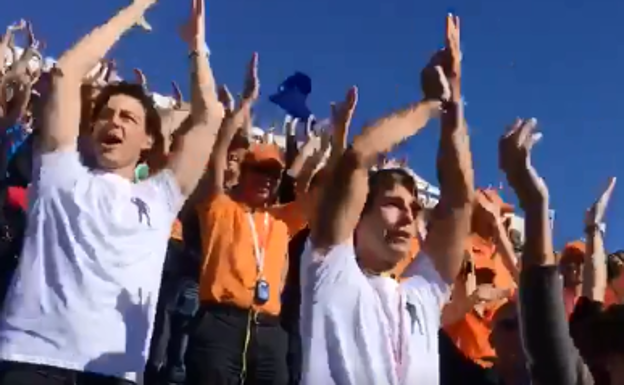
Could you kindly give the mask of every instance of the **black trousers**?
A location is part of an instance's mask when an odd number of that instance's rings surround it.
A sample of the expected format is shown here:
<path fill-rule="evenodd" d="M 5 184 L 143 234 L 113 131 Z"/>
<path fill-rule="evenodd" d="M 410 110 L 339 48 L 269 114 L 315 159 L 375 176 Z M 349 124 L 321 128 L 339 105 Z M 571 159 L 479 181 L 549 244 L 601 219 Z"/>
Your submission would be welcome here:
<path fill-rule="evenodd" d="M 202 304 L 195 318 L 186 355 L 187 377 L 187 385 L 287 385 L 289 376 L 286 360 L 288 348 L 288 336 L 281 326 L 279 318 L 261 314 L 253 314 L 249 311 L 231 306 Z"/>
<path fill-rule="evenodd" d="M 4 361 L 0 363 L 0 385 L 130 385 L 134 384 L 133 382 L 113 377 L 105 376 L 93 373 L 82 372 L 50 366 Z"/>

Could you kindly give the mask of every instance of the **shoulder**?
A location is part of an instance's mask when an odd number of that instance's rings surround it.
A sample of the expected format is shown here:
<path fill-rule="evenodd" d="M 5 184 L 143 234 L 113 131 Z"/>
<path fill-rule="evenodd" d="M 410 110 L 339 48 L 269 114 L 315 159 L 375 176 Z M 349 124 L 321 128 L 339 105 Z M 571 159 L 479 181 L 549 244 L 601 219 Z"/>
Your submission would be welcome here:
<path fill-rule="evenodd" d="M 186 198 L 182 193 L 181 189 L 172 171 L 165 169 L 151 177 L 134 185 L 134 193 L 138 198 L 151 201 L 163 207 L 175 217 L 181 209 Z"/>
<path fill-rule="evenodd" d="M 407 267 L 404 275 L 407 279 L 403 281 L 401 285 L 408 294 L 409 299 L 419 302 L 426 306 L 439 311 L 441 307 L 448 299 L 450 295 L 450 284 L 445 281 L 438 272 L 430 256 L 422 252 L 420 252 L 413 262 Z"/>

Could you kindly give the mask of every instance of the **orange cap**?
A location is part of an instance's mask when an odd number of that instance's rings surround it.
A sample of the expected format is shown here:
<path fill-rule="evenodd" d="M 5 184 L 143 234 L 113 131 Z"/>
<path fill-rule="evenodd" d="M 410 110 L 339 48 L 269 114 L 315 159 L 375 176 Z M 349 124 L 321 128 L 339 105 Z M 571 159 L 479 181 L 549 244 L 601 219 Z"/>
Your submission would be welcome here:
<path fill-rule="evenodd" d="M 561 252 L 560 257 L 560 263 L 573 262 L 582 262 L 584 258 L 586 249 L 586 244 L 582 241 L 578 240 L 566 244 Z"/>
<path fill-rule="evenodd" d="M 284 169 L 285 165 L 281 151 L 277 145 L 261 143 L 259 144 L 253 144 L 246 153 L 242 163 L 249 165 L 262 165 L 266 164 L 270 165 L 272 164 Z"/>

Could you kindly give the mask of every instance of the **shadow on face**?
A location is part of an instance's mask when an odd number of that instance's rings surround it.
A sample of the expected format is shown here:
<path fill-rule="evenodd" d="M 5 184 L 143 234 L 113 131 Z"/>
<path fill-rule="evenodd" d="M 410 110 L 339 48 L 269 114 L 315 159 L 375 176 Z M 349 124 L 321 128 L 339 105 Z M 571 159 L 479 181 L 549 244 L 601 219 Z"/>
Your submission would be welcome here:
<path fill-rule="evenodd" d="M 140 85 L 126 83 L 110 84 L 102 90 L 94 103 L 91 122 L 90 145 L 98 166 L 106 170 L 133 169 L 140 161 L 147 161 L 151 168 L 150 160 L 158 155 L 164 156 L 164 142 L 162 133 L 160 116 L 149 96 Z"/>
<path fill-rule="evenodd" d="M 390 174 L 385 181 L 381 181 L 371 186 L 368 199 L 356 230 L 356 243 L 359 251 L 363 256 L 367 255 L 376 260 L 367 262 L 377 266 L 368 266 L 368 268 L 383 270 L 390 269 L 407 254 L 411 251 L 413 238 L 417 235 L 416 217 L 420 208 L 413 186 L 413 179 L 403 180 L 404 176 L 396 176 Z"/>

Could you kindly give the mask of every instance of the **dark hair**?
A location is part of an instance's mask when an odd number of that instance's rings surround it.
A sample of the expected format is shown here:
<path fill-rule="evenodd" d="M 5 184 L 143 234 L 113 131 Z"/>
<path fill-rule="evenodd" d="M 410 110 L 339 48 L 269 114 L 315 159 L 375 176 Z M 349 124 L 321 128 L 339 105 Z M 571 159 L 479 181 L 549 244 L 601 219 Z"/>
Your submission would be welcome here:
<path fill-rule="evenodd" d="M 412 192 L 416 197 L 417 193 L 417 187 L 416 182 L 413 176 L 405 170 L 400 168 L 391 168 L 372 171 L 369 174 L 368 186 L 369 188 L 364 208 L 362 214 L 367 213 L 372 207 L 374 201 L 380 192 L 389 190 L 398 185 L 405 187 L 408 191 Z"/>
<path fill-rule="evenodd" d="M 624 270 L 624 250 L 619 250 L 612 253 L 607 256 L 607 276 L 609 282 L 615 279 L 621 275 Z"/>
<path fill-rule="evenodd" d="M 89 122 L 93 124 L 112 96 L 124 95 L 135 99 L 140 102 L 145 112 L 145 129 L 148 135 L 152 137 L 153 141 L 153 145 L 151 149 L 141 154 L 140 162 L 150 161 L 153 155 L 158 156 L 164 154 L 164 137 L 162 131 L 162 125 L 160 115 L 151 96 L 146 91 L 142 85 L 122 81 L 108 84 L 103 88 L 94 101 L 90 116 Z"/>

